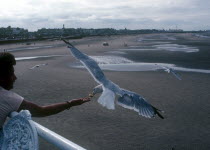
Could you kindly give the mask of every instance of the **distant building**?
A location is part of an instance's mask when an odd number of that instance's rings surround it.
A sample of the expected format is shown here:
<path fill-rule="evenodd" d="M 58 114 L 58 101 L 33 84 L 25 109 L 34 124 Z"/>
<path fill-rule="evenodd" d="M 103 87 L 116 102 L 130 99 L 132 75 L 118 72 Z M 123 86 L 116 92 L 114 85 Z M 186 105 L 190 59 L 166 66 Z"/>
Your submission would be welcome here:
<path fill-rule="evenodd" d="M 0 39 L 6 40 L 11 39 L 21 39 L 28 38 L 28 30 L 26 29 L 20 28 L 16 27 L 18 28 L 13 28 L 10 26 L 9 26 L 5 28 L 0 28 Z"/>
<path fill-rule="evenodd" d="M 58 36 L 62 36 L 63 32 L 64 32 L 63 29 L 51 29 L 41 28 L 43 29 L 38 29 L 37 33 L 39 37 L 49 37 Z"/>
<path fill-rule="evenodd" d="M 12 29 L 12 33 L 13 35 L 17 35 L 23 33 L 28 31 L 22 28 L 10 28 Z"/>
<path fill-rule="evenodd" d="M 169 32 L 183 32 L 183 30 L 181 29 L 169 29 Z"/>

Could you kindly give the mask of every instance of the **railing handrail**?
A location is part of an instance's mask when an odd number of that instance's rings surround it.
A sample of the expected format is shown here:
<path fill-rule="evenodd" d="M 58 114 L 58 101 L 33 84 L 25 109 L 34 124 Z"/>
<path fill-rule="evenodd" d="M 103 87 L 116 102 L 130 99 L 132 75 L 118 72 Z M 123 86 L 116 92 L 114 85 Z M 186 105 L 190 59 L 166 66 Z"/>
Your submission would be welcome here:
<path fill-rule="evenodd" d="M 35 127 L 37 131 L 38 135 L 50 143 L 54 145 L 60 149 L 63 150 L 86 150 L 86 149 L 65 138 L 50 130 L 36 122 L 32 120 L 29 120 Z M 12 112 L 10 115 L 11 118 L 19 114 L 16 112 Z"/>

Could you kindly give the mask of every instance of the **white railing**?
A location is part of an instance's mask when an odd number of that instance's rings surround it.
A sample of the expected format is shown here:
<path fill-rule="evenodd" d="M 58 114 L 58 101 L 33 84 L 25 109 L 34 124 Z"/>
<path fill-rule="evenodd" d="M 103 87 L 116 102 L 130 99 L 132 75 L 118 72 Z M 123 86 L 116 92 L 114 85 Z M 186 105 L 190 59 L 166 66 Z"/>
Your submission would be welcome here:
<path fill-rule="evenodd" d="M 59 148 L 63 150 L 85 150 L 85 149 L 78 145 L 61 136 L 50 130 L 35 122 L 34 123 L 34 124 L 37 129 L 38 135 L 43 138 L 47 141 L 53 144 Z"/>
<path fill-rule="evenodd" d="M 29 111 L 28 110 L 24 110 L 19 113 L 13 111 L 10 115 L 11 119 L 8 122 L 3 128 L 4 136 L 4 141 L 2 146 L 2 150 L 5 149 L 3 148 L 8 149 L 8 147 L 10 147 L 9 149 L 17 148 L 20 149 L 39 150 L 38 138 L 38 135 L 50 143 L 62 150 L 85 150 L 84 148 L 74 143 L 63 137 L 48 129 L 32 120 L 31 119 L 31 115 Z"/>

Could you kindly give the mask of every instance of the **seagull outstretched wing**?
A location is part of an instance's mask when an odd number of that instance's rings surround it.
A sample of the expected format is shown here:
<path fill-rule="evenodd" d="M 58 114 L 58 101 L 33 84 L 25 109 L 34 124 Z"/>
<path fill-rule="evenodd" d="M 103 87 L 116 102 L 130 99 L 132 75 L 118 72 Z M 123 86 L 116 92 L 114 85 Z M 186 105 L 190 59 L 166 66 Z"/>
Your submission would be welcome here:
<path fill-rule="evenodd" d="M 170 68 L 170 71 L 177 79 L 182 80 L 180 76 L 174 69 Z"/>
<path fill-rule="evenodd" d="M 104 84 L 105 80 L 106 82 L 106 76 L 105 78 L 104 74 L 98 65 L 95 60 L 92 59 L 92 58 L 85 54 L 81 52 L 70 43 L 64 40 L 63 40 L 67 45 L 68 43 L 68 47 L 69 47 L 71 52 L 73 56 L 79 60 L 80 60 L 80 61 L 86 68 L 88 70 L 95 80 L 97 82 L 100 84 Z"/>
<path fill-rule="evenodd" d="M 29 69 L 34 69 L 39 67 L 42 66 L 49 65 L 47 63 L 45 64 L 39 64 L 32 67 Z"/>
<path fill-rule="evenodd" d="M 154 64 L 162 68 L 165 72 L 170 73 L 172 73 L 178 80 L 182 80 L 180 76 L 181 75 L 177 75 L 179 74 L 172 68 L 167 67 L 160 65 Z"/>
<path fill-rule="evenodd" d="M 129 91 L 124 89 L 121 90 L 125 93 L 122 97 L 118 97 L 117 104 L 125 108 L 133 110 L 139 113 L 139 115 L 141 115 L 147 118 L 151 118 L 157 115 L 161 118 L 164 119 L 164 118 L 159 112 L 159 111 L 163 112 L 162 111 L 156 108 L 150 104 L 140 95 L 134 92 Z"/>

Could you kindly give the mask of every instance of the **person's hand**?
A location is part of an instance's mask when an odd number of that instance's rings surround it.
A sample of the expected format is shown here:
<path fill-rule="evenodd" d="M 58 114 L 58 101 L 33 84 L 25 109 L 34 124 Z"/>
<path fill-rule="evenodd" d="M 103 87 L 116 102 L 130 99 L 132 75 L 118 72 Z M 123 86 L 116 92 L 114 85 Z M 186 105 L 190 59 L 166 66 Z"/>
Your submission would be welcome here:
<path fill-rule="evenodd" d="M 86 98 L 74 99 L 67 102 L 72 106 L 82 105 L 80 104 L 82 104 L 90 101 L 90 97 L 84 97 Z"/>

